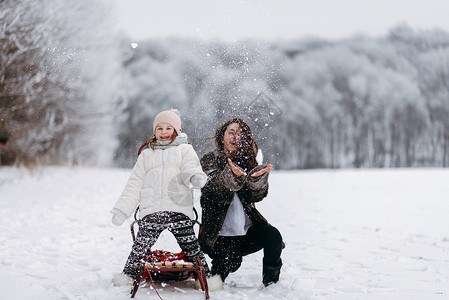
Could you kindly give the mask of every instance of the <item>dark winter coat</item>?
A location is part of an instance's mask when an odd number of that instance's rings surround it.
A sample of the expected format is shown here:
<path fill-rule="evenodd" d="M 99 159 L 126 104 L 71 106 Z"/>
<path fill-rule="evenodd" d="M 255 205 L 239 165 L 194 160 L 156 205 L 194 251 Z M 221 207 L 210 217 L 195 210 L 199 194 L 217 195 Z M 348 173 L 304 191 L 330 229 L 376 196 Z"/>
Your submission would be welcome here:
<path fill-rule="evenodd" d="M 8 132 L 4 126 L 3 125 L 3 120 L 0 120 L 0 144 L 5 147 L 8 141 L 8 136 L 9 136 Z"/>
<path fill-rule="evenodd" d="M 201 189 L 202 223 L 199 238 L 200 245 L 205 253 L 210 253 L 218 237 L 230 205 L 236 192 L 242 203 L 245 211 L 254 225 L 261 224 L 268 224 L 267 220 L 262 216 L 255 206 L 255 202 L 258 202 L 265 198 L 268 192 L 268 171 L 259 177 L 251 177 L 250 175 L 266 167 L 261 165 L 255 167 L 246 174 L 239 177 L 234 175 L 227 161 L 226 155 L 222 151 L 214 150 L 204 155 L 201 159 L 201 165 L 208 178 L 206 185 Z"/>

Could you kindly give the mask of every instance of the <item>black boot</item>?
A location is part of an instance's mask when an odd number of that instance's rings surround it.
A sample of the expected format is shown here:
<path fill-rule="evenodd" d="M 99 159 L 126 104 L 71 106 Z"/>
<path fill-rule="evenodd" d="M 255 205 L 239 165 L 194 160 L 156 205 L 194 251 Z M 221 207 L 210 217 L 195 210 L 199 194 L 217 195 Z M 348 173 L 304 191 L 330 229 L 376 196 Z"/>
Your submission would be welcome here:
<path fill-rule="evenodd" d="M 280 274 L 280 270 L 282 266 L 282 260 L 280 260 L 278 265 L 273 267 L 271 266 L 269 266 L 264 263 L 263 266 L 263 282 L 264 286 L 267 286 L 271 284 L 276 283 L 279 279 Z"/>

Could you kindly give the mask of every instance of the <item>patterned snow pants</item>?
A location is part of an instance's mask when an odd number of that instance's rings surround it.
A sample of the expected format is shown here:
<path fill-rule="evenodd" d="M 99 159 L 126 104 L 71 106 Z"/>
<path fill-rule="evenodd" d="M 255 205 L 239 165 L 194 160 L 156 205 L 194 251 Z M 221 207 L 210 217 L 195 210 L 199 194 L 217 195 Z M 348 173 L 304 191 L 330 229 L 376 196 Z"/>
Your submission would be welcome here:
<path fill-rule="evenodd" d="M 195 258 L 199 257 L 205 269 L 206 275 L 211 274 L 204 255 L 201 250 L 193 229 L 193 224 L 192 220 L 182 213 L 167 211 L 161 211 L 145 216 L 141 221 L 138 233 L 130 254 L 124 268 L 123 273 L 130 275 L 137 275 L 145 257 L 149 254 L 151 248 L 156 242 L 163 230 L 168 229 L 175 237 L 180 247 L 184 253 L 185 258 L 189 261 L 195 263 Z"/>

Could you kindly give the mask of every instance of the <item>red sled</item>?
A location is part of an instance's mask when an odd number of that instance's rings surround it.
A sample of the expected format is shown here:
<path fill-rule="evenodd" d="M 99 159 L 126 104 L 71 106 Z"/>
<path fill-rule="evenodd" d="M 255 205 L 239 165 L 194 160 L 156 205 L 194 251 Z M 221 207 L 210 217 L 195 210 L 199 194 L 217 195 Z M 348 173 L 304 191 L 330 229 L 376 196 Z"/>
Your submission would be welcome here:
<path fill-rule="evenodd" d="M 205 299 L 210 300 L 209 295 L 205 271 L 200 259 L 197 257 L 196 262 L 193 263 L 186 260 L 183 252 L 176 253 L 160 250 L 152 251 L 145 257 L 145 263 L 141 265 L 139 274 L 138 274 L 133 283 L 133 287 L 131 291 L 131 298 L 134 298 L 141 283 L 143 281 L 151 283 L 159 298 L 162 299 L 157 290 L 154 283 L 156 281 L 160 282 L 175 281 L 183 281 L 192 278 L 198 279 L 201 287 L 205 294 Z M 136 216 L 139 208 L 137 208 L 134 214 L 134 221 L 130 224 L 133 241 L 135 241 L 134 225 L 140 223 Z"/>

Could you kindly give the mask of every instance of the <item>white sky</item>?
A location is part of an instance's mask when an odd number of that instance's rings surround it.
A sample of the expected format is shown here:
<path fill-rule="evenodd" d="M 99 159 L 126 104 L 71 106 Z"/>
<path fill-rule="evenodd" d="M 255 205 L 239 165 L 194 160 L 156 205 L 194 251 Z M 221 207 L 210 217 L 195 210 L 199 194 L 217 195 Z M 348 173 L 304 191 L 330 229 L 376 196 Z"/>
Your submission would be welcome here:
<path fill-rule="evenodd" d="M 401 23 L 406 23 L 413 28 L 428 29 L 439 28 L 449 30 L 449 0 L 106 0 L 117 3 L 119 21 L 118 26 L 136 41 L 147 38 L 174 36 L 193 37 L 205 39 L 212 39 L 217 38 L 229 41 L 239 40 L 249 37 L 273 40 L 280 38 L 294 38 L 312 35 L 330 39 L 346 38 L 359 33 L 375 36 L 385 35 L 391 27 Z"/>

